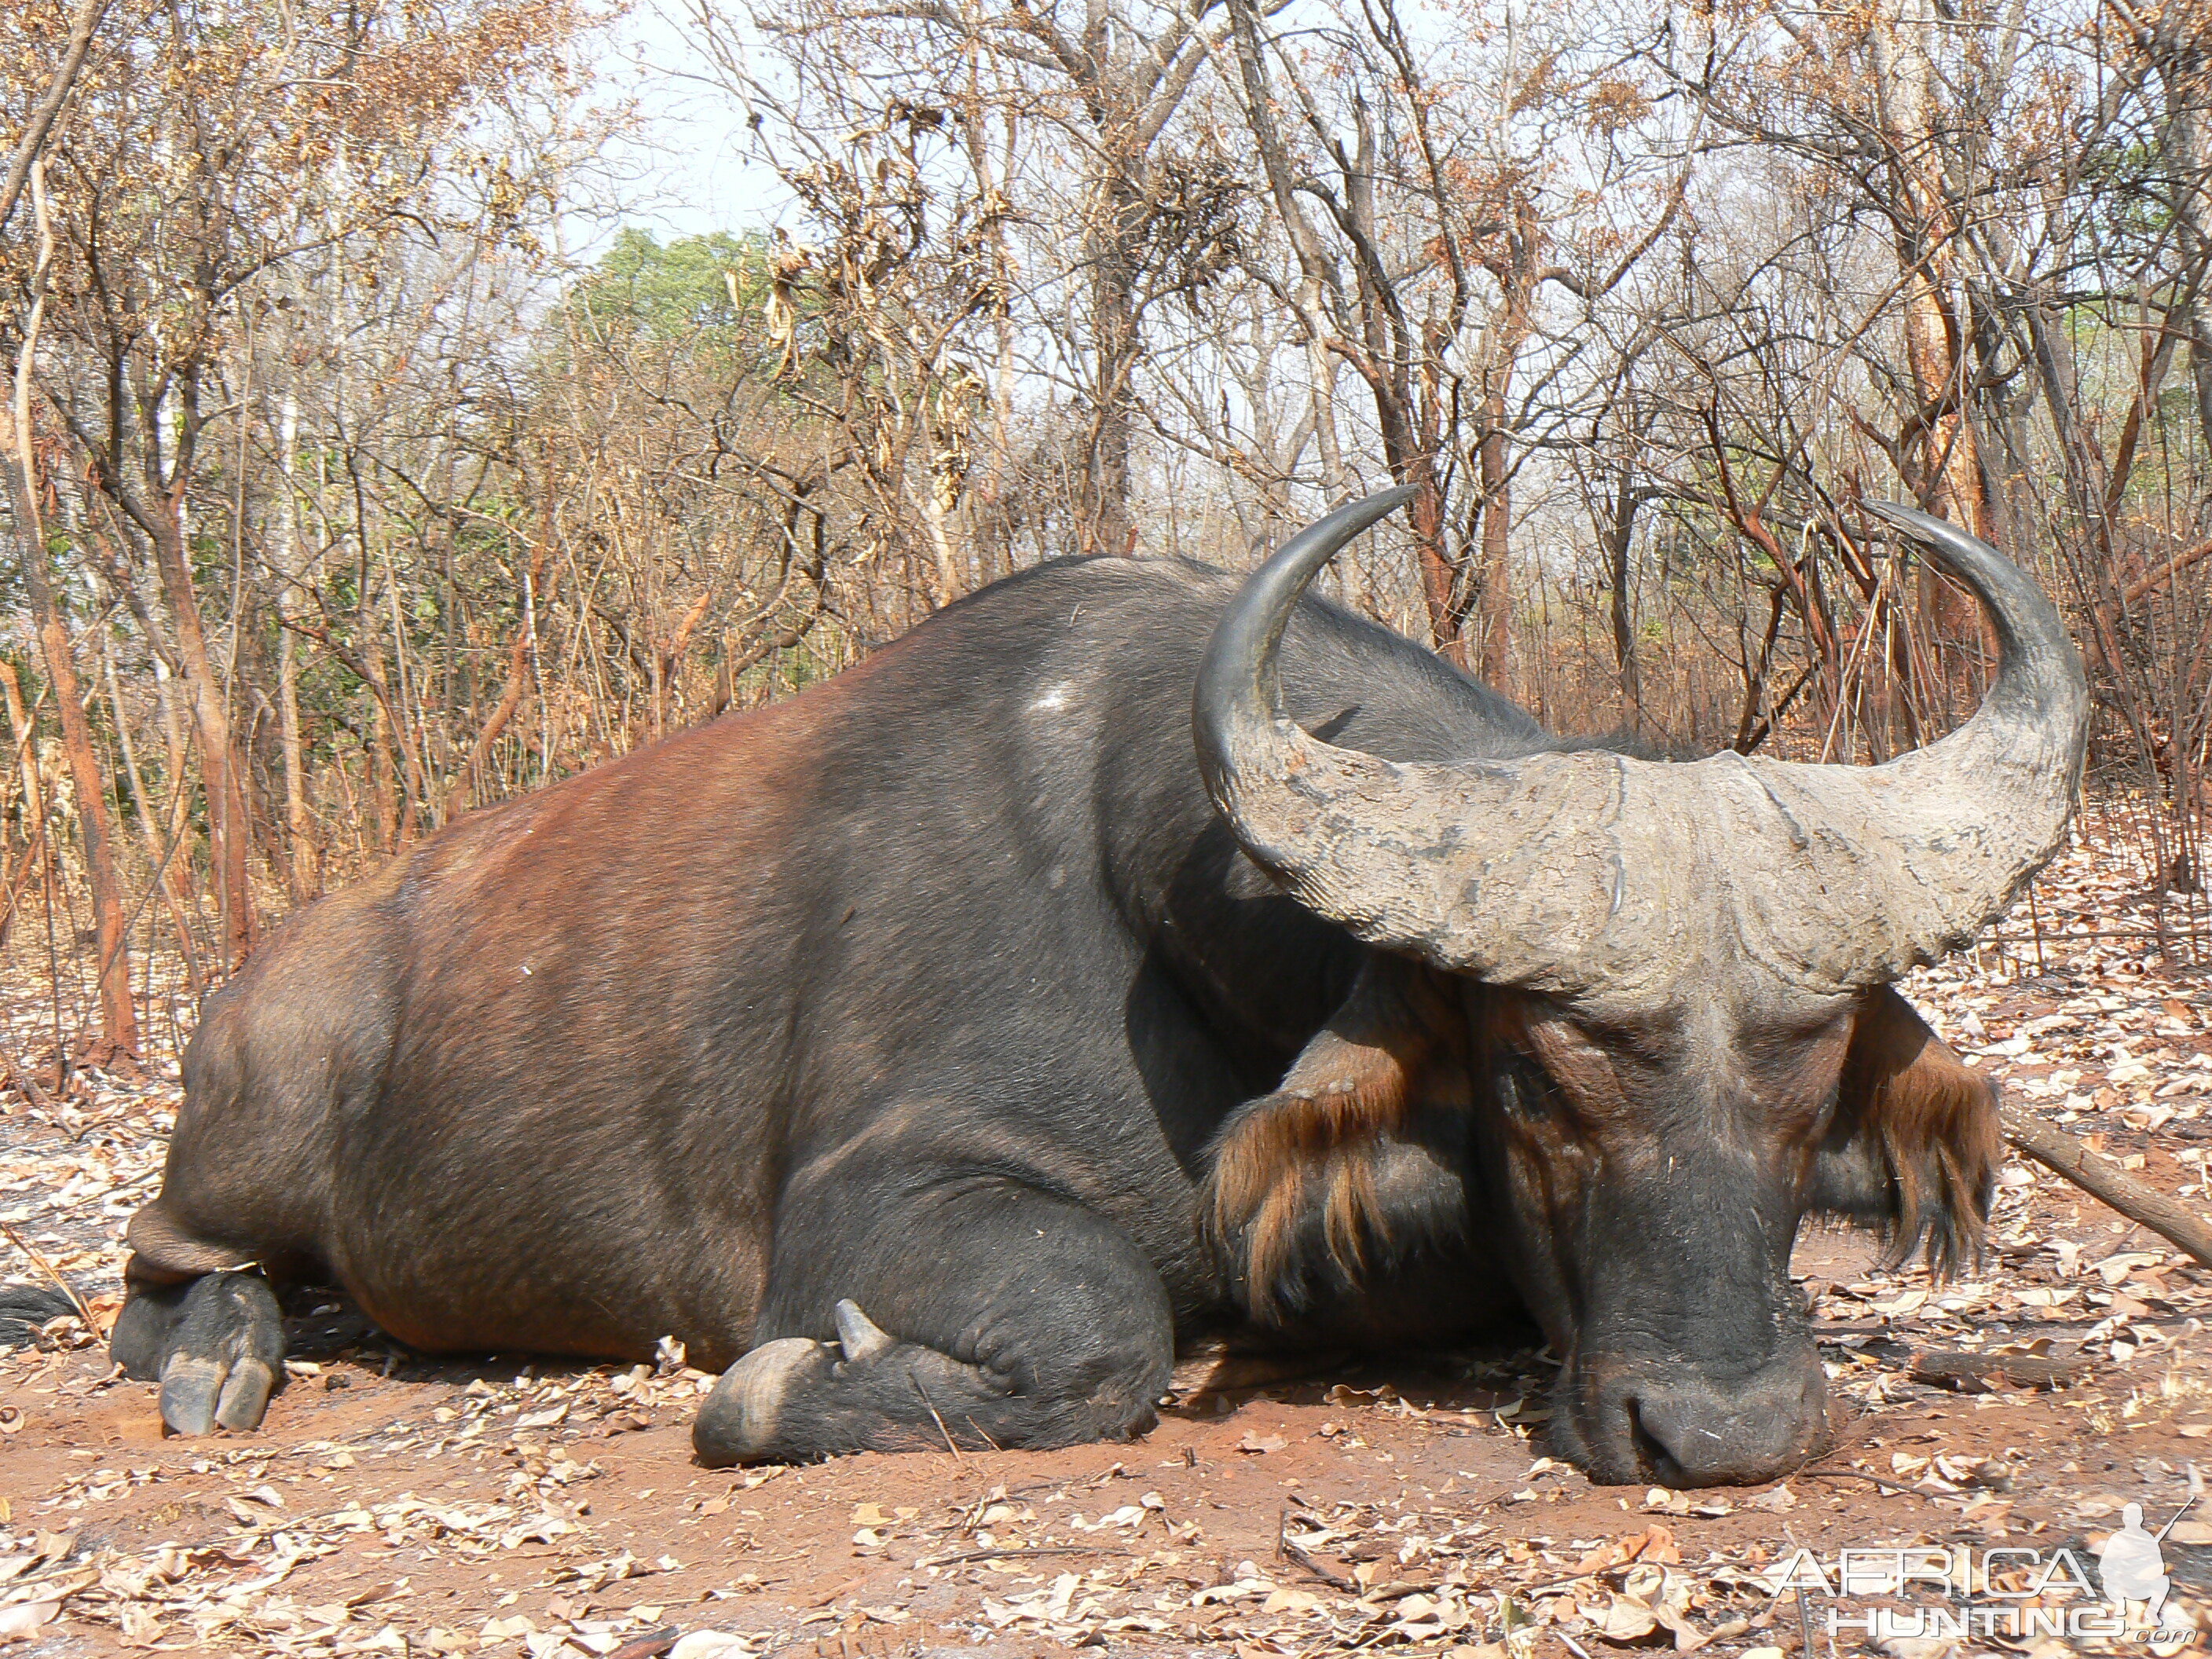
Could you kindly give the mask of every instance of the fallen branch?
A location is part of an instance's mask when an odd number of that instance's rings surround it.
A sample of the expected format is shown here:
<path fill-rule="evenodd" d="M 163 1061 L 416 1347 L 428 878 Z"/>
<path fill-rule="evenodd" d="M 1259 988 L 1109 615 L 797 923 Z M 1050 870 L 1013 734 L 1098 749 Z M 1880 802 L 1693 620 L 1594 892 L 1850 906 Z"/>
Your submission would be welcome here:
<path fill-rule="evenodd" d="M 2125 1217 L 2166 1239 L 2208 1268 L 2212 1268 L 2212 1230 L 2185 1206 L 2120 1169 L 2118 1164 L 2094 1152 L 2080 1139 L 2026 1115 L 2005 1109 L 2001 1114 L 2005 1136 L 2011 1144 Z"/>
<path fill-rule="evenodd" d="M 1802 1469 L 1790 1478 L 1796 1479 L 1851 1479 L 1865 1481 L 1888 1493 L 1917 1498 L 1926 1501 L 1932 1501 L 1933 1495 L 1862 1471 L 1847 1469 Z"/>
<path fill-rule="evenodd" d="M 1024 1559 L 1035 1557 L 1120 1553 L 1110 1546 L 1081 1546 L 1027 1547 L 1015 1546 L 1000 1548 L 983 1549 L 919 1559 L 915 1564 L 917 1568 L 939 1567 L 986 1560 Z"/>
<path fill-rule="evenodd" d="M 2081 1380 L 2089 1373 L 2090 1361 L 2080 1356 L 2051 1358 L 2045 1356 L 1926 1350 L 1914 1358 L 1911 1374 L 1915 1381 L 1967 1393 L 1989 1393 L 2001 1383 L 2021 1389 L 2055 1389 Z"/>

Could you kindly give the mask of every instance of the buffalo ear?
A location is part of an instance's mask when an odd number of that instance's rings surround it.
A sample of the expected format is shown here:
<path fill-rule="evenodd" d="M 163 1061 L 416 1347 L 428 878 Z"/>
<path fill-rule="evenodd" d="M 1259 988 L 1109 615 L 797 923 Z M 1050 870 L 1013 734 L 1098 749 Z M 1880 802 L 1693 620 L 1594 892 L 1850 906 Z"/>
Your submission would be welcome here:
<path fill-rule="evenodd" d="M 1224 1123 L 1212 1144 L 1205 1200 L 1207 1233 L 1225 1256 L 1249 1314 L 1263 1322 L 1279 1317 L 1296 1302 L 1303 1245 L 1316 1221 L 1325 1258 L 1338 1276 L 1356 1283 L 1370 1244 L 1389 1243 L 1392 1227 L 1376 1182 L 1377 1157 L 1405 1134 L 1415 1110 L 1438 1093 L 1439 1074 L 1457 1075 L 1448 1062 L 1453 1011 L 1428 968 L 1379 954 L 1370 958 L 1342 1006 L 1299 1054 L 1275 1091 L 1242 1105 Z"/>
<path fill-rule="evenodd" d="M 1923 1242 L 1929 1266 L 1940 1276 L 1949 1277 L 1978 1260 L 2003 1145 L 1995 1087 L 1990 1080 L 1964 1065 L 1896 991 L 1887 987 L 1869 994 L 1856 1018 L 1841 1079 L 1836 1125 L 1820 1158 L 1815 1206 L 1883 1229 L 1889 1241 L 1891 1266 L 1901 1261 Z"/>

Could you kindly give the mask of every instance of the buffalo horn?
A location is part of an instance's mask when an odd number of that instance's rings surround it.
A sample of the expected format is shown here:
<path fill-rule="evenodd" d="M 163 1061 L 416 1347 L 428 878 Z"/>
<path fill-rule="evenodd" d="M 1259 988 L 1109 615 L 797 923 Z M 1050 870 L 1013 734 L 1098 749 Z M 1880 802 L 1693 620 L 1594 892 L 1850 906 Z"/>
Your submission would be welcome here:
<path fill-rule="evenodd" d="M 1206 787 L 1244 850 L 1306 906 L 1371 943 L 1489 981 L 1571 996 L 1638 999 L 1724 964 L 1752 963 L 1790 985 L 1837 993 L 1878 984 L 1972 939 L 2060 846 L 2079 779 L 2089 711 L 2086 676 L 2056 611 L 2038 587 L 1989 544 L 1925 514 L 1889 504 L 1868 504 L 1973 592 L 1990 617 L 1999 650 L 1996 677 L 1976 715 L 1944 739 L 1876 767 L 1786 763 L 1729 751 L 1679 765 L 1583 748 L 1513 753 L 1471 718 L 1468 757 L 1449 763 L 1397 763 L 1314 738 L 1285 715 L 1275 664 L 1284 634 L 1311 578 L 1353 538 L 1411 496 L 1401 488 L 1343 507 L 1297 536 L 1247 581 L 1216 629 L 1197 680 L 1193 723 Z"/>

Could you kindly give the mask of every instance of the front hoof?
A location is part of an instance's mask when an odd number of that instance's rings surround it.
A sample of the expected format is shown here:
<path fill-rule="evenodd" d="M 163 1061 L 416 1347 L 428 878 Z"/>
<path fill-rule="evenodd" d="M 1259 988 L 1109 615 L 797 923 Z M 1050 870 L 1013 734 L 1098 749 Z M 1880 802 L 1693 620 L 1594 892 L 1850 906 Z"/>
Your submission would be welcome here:
<path fill-rule="evenodd" d="M 249 1357 L 228 1363 L 180 1352 L 172 1356 L 162 1374 L 159 1406 L 162 1418 L 171 1432 L 189 1437 L 205 1436 L 219 1427 L 243 1432 L 258 1427 L 276 1384 L 276 1370 L 262 1360 Z"/>
<path fill-rule="evenodd" d="M 769 1460 L 785 1401 L 805 1382 L 827 1374 L 836 1359 L 829 1346 L 804 1338 L 786 1338 L 766 1343 L 745 1354 L 722 1375 L 700 1410 L 694 1429 L 694 1449 L 702 1463 L 711 1468 Z"/>
<path fill-rule="evenodd" d="M 258 1275 L 233 1272 L 204 1276 L 178 1297 L 145 1298 L 143 1305 L 153 1311 L 133 1323 L 126 1340 L 124 1318 L 118 1318 L 118 1343 L 131 1358 L 117 1357 L 127 1365 L 146 1364 L 145 1347 L 155 1346 L 159 1355 L 160 1411 L 170 1432 L 198 1437 L 219 1427 L 242 1432 L 258 1428 L 271 1395 L 282 1380 L 284 1338 L 281 1312 L 270 1285 Z"/>

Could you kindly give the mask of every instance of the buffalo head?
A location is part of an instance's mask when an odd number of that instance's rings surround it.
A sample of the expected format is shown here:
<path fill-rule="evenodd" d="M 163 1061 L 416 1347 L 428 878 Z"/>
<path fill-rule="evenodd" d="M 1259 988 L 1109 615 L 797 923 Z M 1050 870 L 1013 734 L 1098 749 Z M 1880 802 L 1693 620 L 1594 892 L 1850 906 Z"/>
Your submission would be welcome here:
<path fill-rule="evenodd" d="M 1407 497 L 1399 490 L 1346 508 L 1297 538 L 1250 580 L 1213 636 L 1194 696 L 1196 749 L 1210 793 L 1245 852 L 1303 904 L 1379 949 L 1363 988 L 1272 1098 L 1232 1124 L 1216 1155 L 1215 1216 L 1265 1258 L 1273 1199 L 1241 1174 L 1255 1137 L 1298 1140 L 1325 1164 L 1331 1144 L 1377 1133 L 1417 1095 L 1462 1114 L 1487 1237 L 1564 1363 L 1553 1420 L 1553 1442 L 1597 1480 L 1692 1485 L 1771 1479 L 1815 1450 L 1824 1427 L 1822 1375 L 1788 1265 L 1801 1221 L 1826 1214 L 1886 1230 L 1899 1256 L 1923 1243 L 1940 1268 L 1974 1252 L 2001 1145 L 1990 1091 L 1929 1035 L 1889 981 L 1973 938 L 2061 844 L 2083 757 L 2088 697 L 2080 660 L 2045 596 L 1988 544 L 1917 512 L 1876 507 L 1979 598 L 1999 644 L 1998 672 L 1979 711 L 1948 738 L 1879 767 L 1796 764 L 1728 752 L 1680 765 L 1584 748 L 1489 755 L 1481 733 L 1459 763 L 1400 763 L 1322 742 L 1284 715 L 1274 659 L 1295 605 L 1313 575 L 1350 538 Z M 1328 1200 L 1330 1239 L 1356 1254 L 1363 1211 L 1391 1166 L 1370 1160 Z M 1264 1301 L 1269 1264 L 1258 1259 L 1247 1279 Z"/>

